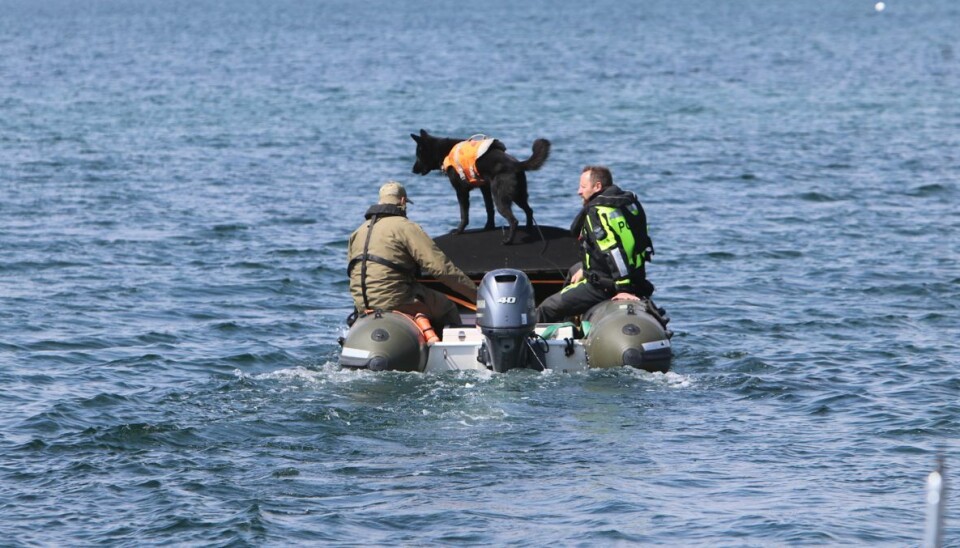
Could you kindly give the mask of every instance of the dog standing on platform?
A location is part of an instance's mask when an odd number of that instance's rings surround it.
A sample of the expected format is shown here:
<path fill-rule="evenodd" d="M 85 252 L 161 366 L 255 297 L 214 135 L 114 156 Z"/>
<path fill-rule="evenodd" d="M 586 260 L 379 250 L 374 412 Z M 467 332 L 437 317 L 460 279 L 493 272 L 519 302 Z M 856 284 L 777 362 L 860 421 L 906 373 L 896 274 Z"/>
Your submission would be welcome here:
<path fill-rule="evenodd" d="M 412 172 L 423 176 L 436 169 L 443 170 L 456 192 L 460 210 L 460 222 L 454 233 L 462 233 L 469 221 L 469 192 L 474 188 L 480 188 L 487 213 L 486 230 L 494 230 L 494 207 L 509 222 L 509 231 L 502 244 L 512 243 L 518 223 L 511 206 L 514 202 L 525 212 L 527 228 L 533 225 L 533 212 L 528 203 L 526 171 L 539 170 L 549 157 L 550 143 L 547 139 L 536 139 L 532 145 L 533 153 L 527 160 L 521 162 L 506 152 L 506 148 L 499 140 L 476 136 L 469 139 L 441 138 L 430 135 L 422 128 L 419 135 L 410 134 L 417 144 L 416 159 Z"/>

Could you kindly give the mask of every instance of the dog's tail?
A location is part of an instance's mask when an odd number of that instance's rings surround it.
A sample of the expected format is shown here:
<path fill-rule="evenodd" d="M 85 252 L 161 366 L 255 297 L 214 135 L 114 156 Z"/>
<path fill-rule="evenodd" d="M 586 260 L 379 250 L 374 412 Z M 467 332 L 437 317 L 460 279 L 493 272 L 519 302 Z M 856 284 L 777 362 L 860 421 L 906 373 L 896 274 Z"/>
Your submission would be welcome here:
<path fill-rule="evenodd" d="M 520 163 L 520 167 L 525 171 L 531 171 L 540 169 L 549 157 L 551 143 L 546 139 L 541 138 L 535 140 L 532 146 L 533 150 L 532 156 L 526 160 Z"/>

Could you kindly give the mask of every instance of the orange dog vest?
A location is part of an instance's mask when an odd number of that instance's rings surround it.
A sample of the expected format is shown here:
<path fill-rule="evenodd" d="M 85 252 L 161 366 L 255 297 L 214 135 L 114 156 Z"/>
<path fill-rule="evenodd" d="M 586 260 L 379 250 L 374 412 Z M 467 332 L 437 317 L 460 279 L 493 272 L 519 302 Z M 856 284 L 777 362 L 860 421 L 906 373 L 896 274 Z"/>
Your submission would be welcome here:
<path fill-rule="evenodd" d="M 467 181 L 470 185 L 479 186 L 484 182 L 477 169 L 476 162 L 490 147 L 494 139 L 479 135 L 458 143 L 454 146 L 444 160 L 441 168 L 445 171 L 450 167 L 454 167 L 462 180 Z"/>

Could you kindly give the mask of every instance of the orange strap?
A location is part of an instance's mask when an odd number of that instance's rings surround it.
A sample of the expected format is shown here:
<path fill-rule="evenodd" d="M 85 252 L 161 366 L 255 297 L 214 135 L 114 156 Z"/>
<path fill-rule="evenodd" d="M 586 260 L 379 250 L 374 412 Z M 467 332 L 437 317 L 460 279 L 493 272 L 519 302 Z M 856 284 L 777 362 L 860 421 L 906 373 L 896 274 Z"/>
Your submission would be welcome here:
<path fill-rule="evenodd" d="M 465 300 L 450 295 L 446 295 L 447 299 L 453 302 L 470 310 L 475 311 L 477 309 L 476 305 Z"/>

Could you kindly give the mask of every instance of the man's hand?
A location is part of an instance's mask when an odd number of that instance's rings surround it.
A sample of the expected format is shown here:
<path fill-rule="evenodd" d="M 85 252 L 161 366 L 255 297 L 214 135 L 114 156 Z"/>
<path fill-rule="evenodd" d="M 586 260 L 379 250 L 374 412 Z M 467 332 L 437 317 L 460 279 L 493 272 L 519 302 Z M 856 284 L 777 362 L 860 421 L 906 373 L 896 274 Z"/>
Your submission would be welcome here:
<path fill-rule="evenodd" d="M 583 279 L 583 269 L 581 268 L 576 271 L 571 278 L 570 285 L 576 284 L 577 283 Z"/>

